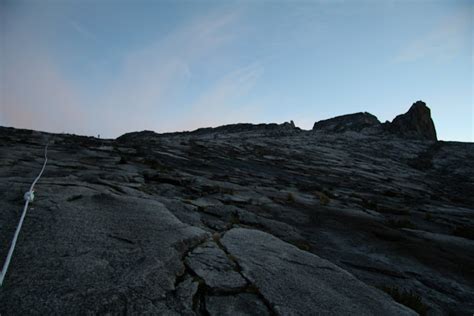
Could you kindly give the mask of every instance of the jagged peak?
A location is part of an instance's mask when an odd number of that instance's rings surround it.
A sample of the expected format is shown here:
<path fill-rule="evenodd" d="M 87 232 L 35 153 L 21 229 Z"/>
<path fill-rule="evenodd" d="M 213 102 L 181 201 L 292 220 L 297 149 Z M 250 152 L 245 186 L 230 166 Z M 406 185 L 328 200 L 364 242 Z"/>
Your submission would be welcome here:
<path fill-rule="evenodd" d="M 420 100 L 415 102 L 405 114 L 398 115 L 392 122 L 387 121 L 381 124 L 375 116 L 367 112 L 360 112 L 352 114 L 343 115 L 328 119 L 316 122 L 313 127 L 313 131 L 319 131 L 339 133 L 350 131 L 360 132 L 369 128 L 376 133 L 381 134 L 388 133 L 397 135 L 403 138 L 412 139 L 433 140 L 437 140 L 435 127 L 431 117 L 431 110 L 427 107 L 425 102 Z"/>
<path fill-rule="evenodd" d="M 356 132 L 360 132 L 369 130 L 374 134 L 394 134 L 409 139 L 437 140 L 436 132 L 434 124 L 431 118 L 431 110 L 427 107 L 425 102 L 420 100 L 415 102 L 405 114 L 398 115 L 392 122 L 387 121 L 382 124 L 375 115 L 367 112 L 360 112 L 342 115 L 331 118 L 318 121 L 314 124 L 313 131 L 319 131 L 335 133 L 341 133 L 349 131 Z M 211 127 L 200 128 L 193 131 L 178 132 L 159 134 L 155 132 L 147 130 L 124 134 L 116 139 L 120 141 L 133 141 L 138 139 L 142 140 L 164 136 L 181 135 L 194 135 L 201 136 L 212 135 L 217 137 L 220 135 L 251 134 L 269 136 L 279 136 L 292 135 L 302 131 L 300 128 L 296 127 L 293 120 L 279 124 L 275 123 L 263 123 L 259 124 L 245 123 L 240 123 Z"/>
<path fill-rule="evenodd" d="M 399 115 L 390 123 L 386 125 L 386 129 L 393 133 L 400 135 L 407 138 L 413 138 L 431 140 L 437 140 L 437 134 L 431 115 L 431 111 L 429 107 L 427 107 L 425 102 L 420 100 L 415 102 L 406 113 Z"/>

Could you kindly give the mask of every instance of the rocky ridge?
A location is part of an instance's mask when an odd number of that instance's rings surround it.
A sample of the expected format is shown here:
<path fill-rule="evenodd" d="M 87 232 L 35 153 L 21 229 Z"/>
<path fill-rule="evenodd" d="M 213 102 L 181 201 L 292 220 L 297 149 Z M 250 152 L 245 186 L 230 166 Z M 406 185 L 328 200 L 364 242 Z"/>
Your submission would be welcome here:
<path fill-rule="evenodd" d="M 387 122 L 383 124 L 373 115 L 367 112 L 344 115 L 329 119 L 316 122 L 313 127 L 313 131 L 336 132 L 338 133 L 350 131 L 363 132 L 380 135 L 389 134 L 394 134 L 407 139 L 423 139 L 436 141 L 437 137 L 435 127 L 431 117 L 431 111 L 423 101 L 417 101 L 412 105 L 407 113 L 399 115 L 391 122 Z"/>
<path fill-rule="evenodd" d="M 151 132 L 130 133 L 114 140 L 4 128 L 0 128 L 0 193 L 2 197 L 0 259 L 5 257 L 23 205 L 22 197 L 41 167 L 44 145 L 49 138 L 49 161 L 24 224 L 9 272 L 0 293 L 0 313 L 4 315 L 71 314 L 262 315 L 306 315 L 310 313 L 337 315 L 470 314 L 474 308 L 474 198 L 474 145 L 470 143 L 442 142 L 423 137 L 414 140 L 412 131 L 427 131 L 426 123 L 397 133 L 379 123 L 359 129 L 343 128 L 304 131 L 288 124 L 239 124 L 184 133 L 158 134 Z M 413 111 L 392 122 L 393 126 L 414 126 L 420 120 L 402 117 L 419 117 L 418 104 Z M 363 114 L 337 124 L 355 126 L 369 116 Z"/>
<path fill-rule="evenodd" d="M 381 125 L 379 121 L 374 115 L 366 112 L 361 112 L 359 113 L 351 114 L 339 116 L 329 119 L 316 122 L 313 127 L 314 131 L 321 130 L 333 132 L 341 132 L 352 131 L 361 132 L 363 129 Z"/>

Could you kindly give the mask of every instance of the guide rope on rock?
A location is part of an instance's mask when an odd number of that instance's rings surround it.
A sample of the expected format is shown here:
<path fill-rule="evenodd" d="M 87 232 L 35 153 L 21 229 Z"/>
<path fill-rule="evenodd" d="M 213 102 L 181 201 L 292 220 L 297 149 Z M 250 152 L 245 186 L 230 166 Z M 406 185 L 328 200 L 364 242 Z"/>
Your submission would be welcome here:
<path fill-rule="evenodd" d="M 44 158 L 44 163 L 42 168 L 39 174 L 35 179 L 29 189 L 24 195 L 25 204 L 24 207 L 23 212 L 17 227 L 8 253 L 3 266 L 0 277 L 0 286 L 2 286 L 15 248 L 19 233 L 21 229 L 24 219 L 26 215 L 29 203 L 34 201 L 34 187 L 42 175 L 45 169 L 47 162 L 47 151 L 49 142 L 45 145 Z"/>

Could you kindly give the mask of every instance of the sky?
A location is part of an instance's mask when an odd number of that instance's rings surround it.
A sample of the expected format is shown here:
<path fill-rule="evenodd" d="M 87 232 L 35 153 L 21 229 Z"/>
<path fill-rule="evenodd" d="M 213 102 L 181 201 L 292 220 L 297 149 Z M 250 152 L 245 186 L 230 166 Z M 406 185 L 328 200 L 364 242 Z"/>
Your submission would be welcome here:
<path fill-rule="evenodd" d="M 438 0 L 368 1 L 270 1 L 242 0 L 238 1 L 64 0 L 0 0 L 0 125 L 54 132 L 62 132 L 113 138 L 130 131 L 153 130 L 160 133 L 242 122 L 261 123 L 292 121 L 302 129 L 311 129 L 315 121 L 345 114 L 366 111 L 375 115 L 383 122 L 407 111 L 414 101 L 424 100 L 430 108 L 440 140 L 473 141 L 474 42 L 473 33 L 474 1 Z"/>

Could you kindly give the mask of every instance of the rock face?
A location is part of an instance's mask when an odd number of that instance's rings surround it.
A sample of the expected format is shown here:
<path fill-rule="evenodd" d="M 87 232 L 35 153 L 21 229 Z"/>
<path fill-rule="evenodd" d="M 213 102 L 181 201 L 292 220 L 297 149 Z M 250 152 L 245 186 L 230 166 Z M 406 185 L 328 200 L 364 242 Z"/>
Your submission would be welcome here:
<path fill-rule="evenodd" d="M 30 224 L 25 226 L 22 237 L 7 283 L 3 289 L 2 308 L 15 306 L 14 310 L 7 309 L 5 314 L 65 314 L 127 313 L 161 313 L 174 312 L 167 306 L 155 306 L 152 301 L 162 299 L 175 289 L 175 276 L 184 272 L 181 247 L 190 247 L 207 238 L 207 233 L 202 229 L 184 224 L 168 211 L 164 205 L 153 200 L 128 196 L 120 196 L 111 192 L 99 192 L 86 186 L 68 190 L 68 184 L 54 183 L 51 188 L 64 186 L 61 196 L 45 189 L 41 198 L 52 198 L 38 203 L 39 210 L 31 209 Z M 42 224 L 35 228 L 38 219 Z M 3 227 L 9 228 L 9 223 Z"/>
<path fill-rule="evenodd" d="M 387 299 L 386 294 L 369 287 L 346 271 L 327 261 L 313 254 L 303 251 L 268 234 L 260 231 L 245 229 L 233 229 L 225 234 L 222 243 L 229 253 L 234 256 L 242 269 L 242 274 L 255 285 L 277 315 L 307 315 L 309 310 L 328 315 L 348 315 L 352 314 L 363 315 L 417 315 L 413 311 Z"/>
<path fill-rule="evenodd" d="M 0 127 L 0 259 L 3 264 L 23 206 L 23 196 L 42 166 L 44 145 L 50 139 L 47 169 L 36 186 L 35 201 L 30 205 L 5 282 L 0 290 L 0 315 L 93 315 L 98 314 L 151 315 L 398 315 L 418 313 L 431 315 L 468 314 L 474 310 L 474 143 L 420 141 L 386 131 L 367 115 L 361 114 L 375 125 L 358 131 L 345 127 L 347 132 L 319 132 L 299 130 L 292 124 L 233 125 L 184 133 L 158 134 L 151 132 L 131 133 L 116 140 L 39 132 Z"/>
<path fill-rule="evenodd" d="M 332 132 L 337 132 L 354 131 L 359 132 L 366 128 L 380 125 L 379 119 L 373 115 L 364 111 L 359 113 L 351 114 L 339 116 L 329 119 L 316 122 L 313 127 L 313 130 L 318 131 L 320 130 Z"/>
<path fill-rule="evenodd" d="M 300 133 L 301 129 L 295 126 L 294 121 L 278 124 L 274 123 L 264 124 L 266 123 L 258 124 L 242 123 L 225 125 L 216 127 L 199 128 L 199 129 L 192 131 L 169 133 L 159 135 L 153 132 L 147 131 L 127 133 L 117 138 L 118 141 L 127 142 L 140 139 L 140 141 L 147 140 L 152 142 L 160 137 L 185 136 L 183 135 L 196 136 L 202 138 L 209 138 L 228 137 L 237 134 L 241 137 L 270 136 L 285 136 L 294 135 Z"/>
<path fill-rule="evenodd" d="M 247 284 L 246 280 L 237 272 L 235 264 L 227 257 L 225 252 L 218 247 L 215 243 L 209 242 L 190 253 L 186 259 L 186 263 L 190 269 L 194 271 L 206 284 L 206 285 L 215 290 L 228 291 L 244 288 Z"/>
<path fill-rule="evenodd" d="M 437 137 L 435 127 L 431 117 L 431 111 L 423 101 L 417 101 L 411 107 L 407 113 L 398 116 L 391 122 L 381 124 L 375 116 L 366 112 L 339 116 L 329 119 L 316 122 L 313 127 L 313 131 L 319 132 L 342 133 L 350 131 L 382 136 L 387 135 L 395 135 L 401 138 L 408 139 L 412 139 L 436 141 Z"/>
<path fill-rule="evenodd" d="M 135 141 L 139 142 L 143 142 L 143 140 L 148 139 L 153 139 L 160 135 L 152 131 L 143 130 L 145 131 L 138 132 L 128 133 L 121 136 L 117 138 L 117 142 L 118 141 L 126 142 L 124 141 L 131 142 Z"/>
<path fill-rule="evenodd" d="M 392 132 L 403 136 L 409 138 L 432 140 L 437 140 L 437 137 L 435 127 L 431 117 L 431 112 L 430 110 L 423 101 L 417 101 L 412 105 L 407 113 L 397 116 L 391 123 L 387 125 L 387 129 Z"/>
<path fill-rule="evenodd" d="M 260 300 L 255 294 L 244 293 L 230 296 L 213 296 L 209 297 L 206 301 L 206 307 L 208 311 L 210 316 L 231 315 L 257 315 L 266 316 L 270 314 L 267 308 Z"/>

